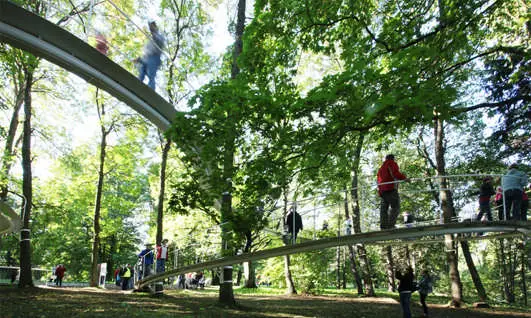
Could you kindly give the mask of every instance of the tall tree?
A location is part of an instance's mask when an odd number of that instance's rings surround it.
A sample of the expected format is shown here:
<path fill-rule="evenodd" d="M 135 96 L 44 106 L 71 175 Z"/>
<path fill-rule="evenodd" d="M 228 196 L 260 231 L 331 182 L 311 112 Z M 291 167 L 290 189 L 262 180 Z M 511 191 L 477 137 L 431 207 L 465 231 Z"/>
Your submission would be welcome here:
<path fill-rule="evenodd" d="M 20 237 L 20 272 L 19 287 L 29 287 L 33 286 L 31 267 L 31 245 L 30 224 L 33 201 L 32 178 L 31 153 L 31 149 L 32 127 L 31 123 L 32 107 L 32 89 L 34 82 L 33 75 L 38 65 L 38 60 L 30 56 L 28 64 L 24 66 L 24 77 L 26 80 L 24 84 L 24 116 L 23 131 L 22 154 L 23 184 L 23 190 L 24 202 L 22 214 L 22 227 Z"/>
<path fill-rule="evenodd" d="M 101 137 L 99 147 L 99 165 L 96 192 L 94 202 L 93 233 L 93 238 L 91 270 L 91 275 L 90 286 L 95 287 L 99 286 L 99 273 L 98 268 L 100 245 L 100 236 L 101 228 L 100 224 L 102 200 L 105 175 L 105 164 L 107 149 L 107 136 L 113 131 L 116 124 L 114 121 L 107 122 L 108 116 L 105 107 L 105 103 L 99 96 L 99 89 L 96 89 L 95 99 L 98 113 L 99 122 Z"/>
<path fill-rule="evenodd" d="M 352 177 L 351 188 L 351 195 L 353 214 L 352 216 L 354 233 L 358 234 L 361 233 L 361 213 L 359 193 L 360 185 L 359 181 L 361 157 L 362 150 L 365 138 L 365 134 L 360 134 L 357 139 L 353 153 L 353 157 L 351 177 Z M 361 270 L 363 277 L 365 292 L 367 296 L 373 297 L 375 294 L 372 280 L 371 265 L 364 244 L 357 244 L 356 249 L 360 260 Z"/>

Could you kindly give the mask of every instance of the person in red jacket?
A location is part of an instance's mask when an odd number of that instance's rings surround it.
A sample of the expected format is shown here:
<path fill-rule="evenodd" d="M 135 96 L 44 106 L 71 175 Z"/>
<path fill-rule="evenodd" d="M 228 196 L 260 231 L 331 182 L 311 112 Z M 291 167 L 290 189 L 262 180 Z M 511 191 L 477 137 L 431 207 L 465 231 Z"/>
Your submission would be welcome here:
<path fill-rule="evenodd" d="M 96 49 L 101 53 L 104 55 L 107 55 L 108 53 L 109 45 L 108 47 L 108 42 L 105 36 L 101 33 L 97 33 L 96 38 Z"/>
<path fill-rule="evenodd" d="M 395 161 L 395 157 L 393 154 L 389 154 L 385 157 L 385 161 L 379 169 L 377 174 L 378 192 L 381 198 L 380 207 L 380 229 L 386 229 L 393 228 L 400 213 L 400 201 L 398 191 L 398 183 L 395 181 L 402 180 L 408 181 L 409 180 L 405 175 L 400 172 L 398 165 Z"/>
<path fill-rule="evenodd" d="M 65 272 L 66 272 L 66 268 L 62 265 L 64 264 L 60 264 L 56 267 L 55 271 L 56 279 L 56 286 L 57 286 L 61 287 Z"/>

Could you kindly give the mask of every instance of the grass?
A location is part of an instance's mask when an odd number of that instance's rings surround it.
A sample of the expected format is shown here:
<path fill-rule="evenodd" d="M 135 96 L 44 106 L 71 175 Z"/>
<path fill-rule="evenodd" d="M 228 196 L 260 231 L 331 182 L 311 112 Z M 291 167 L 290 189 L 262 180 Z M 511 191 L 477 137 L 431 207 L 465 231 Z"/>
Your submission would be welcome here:
<path fill-rule="evenodd" d="M 401 317 L 401 309 L 397 299 L 397 294 L 379 292 L 376 298 L 361 297 L 345 290 L 326 290 L 324 295 L 316 296 L 295 295 L 291 296 L 284 295 L 284 290 L 273 288 L 260 288 L 256 290 L 239 288 L 233 288 L 237 304 L 232 307 L 220 305 L 218 301 L 218 289 L 213 287 L 202 290 L 166 290 L 163 296 L 157 297 L 144 293 L 123 292 L 118 290 L 90 288 L 41 288 L 19 289 L 15 287 L 0 287 L 0 318 L 21 317 L 149 317 L 269 317 Z M 463 308 L 459 309 L 448 308 L 444 305 L 449 299 L 442 296 L 430 297 L 430 317 L 450 317 L 455 318 L 474 317 L 531 317 L 531 312 L 527 309 L 494 307 L 490 309 Z M 413 317 L 421 317 L 421 310 L 417 303 L 418 295 L 413 300 Z"/>

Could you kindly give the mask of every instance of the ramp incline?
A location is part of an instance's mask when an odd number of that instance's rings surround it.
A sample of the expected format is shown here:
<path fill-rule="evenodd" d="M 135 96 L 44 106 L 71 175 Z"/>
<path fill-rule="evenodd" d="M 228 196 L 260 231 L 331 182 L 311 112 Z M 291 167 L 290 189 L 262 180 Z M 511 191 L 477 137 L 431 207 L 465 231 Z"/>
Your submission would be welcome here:
<path fill-rule="evenodd" d="M 388 241 L 413 239 L 417 238 L 442 235 L 446 234 L 499 232 L 516 234 L 528 236 L 531 234 L 531 222 L 519 221 L 498 221 L 485 223 L 476 222 L 472 223 L 452 223 L 410 228 L 403 228 L 388 230 L 363 233 L 303 242 L 303 243 L 286 246 L 212 260 L 207 262 L 190 265 L 147 277 L 137 282 L 137 286 L 140 288 L 155 282 L 161 281 L 171 276 L 218 267 L 227 266 L 253 260 L 256 260 L 323 249 L 338 246 L 360 244 L 358 243 L 369 244 Z"/>
<path fill-rule="evenodd" d="M 0 41 L 7 43 L 17 48 L 30 52 L 47 60 L 83 78 L 88 82 L 106 91 L 128 105 L 154 124 L 163 131 L 169 128 L 176 115 L 176 111 L 172 105 L 166 101 L 152 89 L 138 80 L 135 76 L 83 41 L 67 31 L 56 25 L 8 1 L 0 0 Z"/>

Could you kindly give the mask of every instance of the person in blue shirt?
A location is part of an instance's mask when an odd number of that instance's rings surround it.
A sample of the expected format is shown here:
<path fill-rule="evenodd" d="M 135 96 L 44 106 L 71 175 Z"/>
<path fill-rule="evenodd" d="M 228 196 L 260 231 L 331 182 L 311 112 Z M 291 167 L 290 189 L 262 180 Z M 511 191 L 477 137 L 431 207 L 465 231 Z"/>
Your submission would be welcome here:
<path fill-rule="evenodd" d="M 162 50 L 165 44 L 165 39 L 160 33 L 157 24 L 152 20 L 149 24 L 149 28 L 151 33 L 151 37 L 144 47 L 144 52 L 142 58 L 137 58 L 135 61 L 138 63 L 139 73 L 138 79 L 142 82 L 147 75 L 149 81 L 148 86 L 155 90 L 155 80 L 156 74 L 161 64 L 161 58 Z"/>
<path fill-rule="evenodd" d="M 518 169 L 518 164 L 511 164 L 508 171 L 502 178 L 502 186 L 503 190 L 504 206 L 506 213 L 507 219 L 519 220 L 521 219 L 520 214 L 523 194 L 523 190 L 526 184 L 528 179 L 526 174 Z"/>
<path fill-rule="evenodd" d="M 141 251 L 138 255 L 142 262 L 142 277 L 140 278 L 146 277 L 152 274 L 152 269 L 154 261 L 154 251 L 150 242 L 145 245 L 145 249 Z"/>

